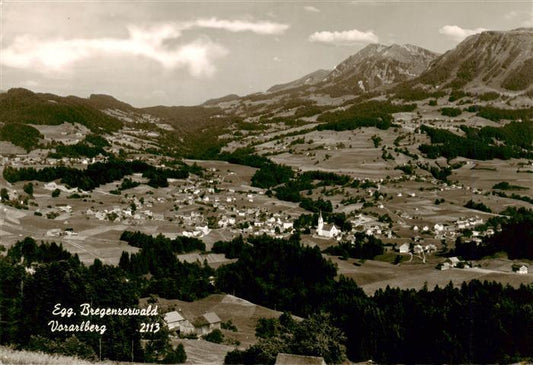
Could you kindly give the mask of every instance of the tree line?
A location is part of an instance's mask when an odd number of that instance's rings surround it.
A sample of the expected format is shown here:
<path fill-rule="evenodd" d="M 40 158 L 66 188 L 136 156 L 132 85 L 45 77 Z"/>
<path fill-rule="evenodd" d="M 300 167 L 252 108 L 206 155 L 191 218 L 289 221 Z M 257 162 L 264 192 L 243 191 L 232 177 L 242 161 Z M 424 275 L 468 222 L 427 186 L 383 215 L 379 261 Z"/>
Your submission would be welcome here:
<path fill-rule="evenodd" d="M 394 119 L 392 116 L 393 113 L 402 112 L 410 112 L 416 109 L 416 104 L 394 104 L 388 101 L 382 101 L 370 100 L 354 105 L 347 109 L 341 111 L 327 112 L 320 115 L 317 120 L 324 123 L 317 127 L 318 130 L 333 130 L 338 131 L 351 130 L 363 127 L 375 127 L 386 130 L 392 126 Z"/>
<path fill-rule="evenodd" d="M 144 177 L 148 178 L 147 184 L 155 188 L 168 186 L 168 178 L 183 179 L 189 177 L 189 172 L 193 167 L 183 165 L 176 169 L 157 168 L 139 160 L 128 161 L 112 157 L 105 162 L 98 162 L 88 165 L 86 169 L 80 169 L 62 166 L 48 167 L 37 169 L 32 167 L 16 168 L 10 166 L 4 167 L 3 176 L 8 182 L 13 183 L 20 181 L 28 181 L 35 180 L 43 182 L 48 182 L 57 180 L 71 188 L 78 188 L 86 191 L 90 191 L 101 185 L 120 180 L 124 177 L 136 173 L 142 173 Z"/>

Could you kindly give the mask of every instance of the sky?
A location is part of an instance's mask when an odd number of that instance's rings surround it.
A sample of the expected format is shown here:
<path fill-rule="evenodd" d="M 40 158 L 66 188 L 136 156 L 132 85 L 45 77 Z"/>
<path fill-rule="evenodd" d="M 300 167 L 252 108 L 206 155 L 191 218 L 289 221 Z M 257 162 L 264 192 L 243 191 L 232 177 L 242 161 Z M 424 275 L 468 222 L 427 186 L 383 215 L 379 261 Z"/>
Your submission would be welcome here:
<path fill-rule="evenodd" d="M 108 94 L 138 107 L 161 105 L 197 105 L 209 99 L 231 94 L 245 95 L 264 91 L 276 84 L 292 81 L 318 69 L 332 69 L 343 60 L 371 43 L 392 44 L 413 44 L 440 53 L 452 49 L 467 36 L 486 30 L 505 30 L 533 26 L 533 1 L 453 1 L 356 0 L 352 1 L 172 1 L 168 0 L 132 1 L 46 1 L 0 0 L 0 90 L 22 87 L 38 92 L 87 97 L 91 94 Z"/>

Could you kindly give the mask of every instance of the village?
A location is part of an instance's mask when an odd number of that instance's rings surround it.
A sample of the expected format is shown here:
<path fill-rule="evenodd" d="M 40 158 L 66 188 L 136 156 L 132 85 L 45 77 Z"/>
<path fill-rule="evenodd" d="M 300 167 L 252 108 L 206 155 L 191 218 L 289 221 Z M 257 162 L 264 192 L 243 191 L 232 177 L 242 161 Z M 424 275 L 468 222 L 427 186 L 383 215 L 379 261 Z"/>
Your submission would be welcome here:
<path fill-rule="evenodd" d="M 268 195 L 265 189 L 253 187 L 248 182 L 255 169 L 219 161 L 191 161 L 186 162 L 200 165 L 204 170 L 203 176 L 191 175 L 185 179 L 169 179 L 169 188 L 154 189 L 146 185 L 146 179 L 137 173 L 127 178 L 136 186 L 122 192 L 116 189 L 121 185 L 116 182 L 101 186 L 90 192 L 69 188 L 57 182 L 36 183 L 32 199 L 28 198 L 21 187 L 8 186 L 6 192 L 11 201 L 20 201 L 27 210 L 18 221 L 29 221 L 35 227 L 43 227 L 33 231 L 36 237 L 65 240 L 72 243 L 76 251 L 90 236 L 106 242 L 116 240 L 120 230 L 137 230 L 150 234 L 161 234 L 172 239 L 180 236 L 197 238 L 206 242 L 208 251 L 215 241 L 244 237 L 265 235 L 277 238 L 287 238 L 295 233 L 294 222 L 303 214 L 310 214 L 296 204 L 278 200 Z M 386 253 L 408 255 L 409 262 L 418 259 L 425 263 L 427 259 L 451 244 L 467 229 L 472 240 L 478 243 L 485 237 L 494 234 L 493 228 L 477 230 L 492 215 L 461 208 L 444 215 L 438 213 L 440 207 L 428 208 L 428 199 L 437 192 L 444 194 L 463 194 L 485 196 L 486 192 L 479 188 L 461 184 L 449 184 L 427 176 L 403 176 L 366 179 L 370 188 L 344 189 L 329 196 L 336 211 L 346 214 L 351 228 L 346 231 L 335 225 L 324 222 L 321 211 L 317 224 L 302 236 L 302 242 L 323 249 L 338 242 L 354 242 L 354 233 L 361 232 L 383 240 Z M 95 162 L 106 162 L 106 157 L 100 156 L 90 159 L 65 159 L 59 160 L 26 156 L 3 156 L 2 166 L 23 167 L 52 166 L 59 164 L 82 167 Z M 80 252 L 82 260 L 91 262 L 96 256 L 109 263 L 118 262 L 118 257 L 102 257 L 95 248 L 85 247 Z M 141 155 L 144 161 L 164 166 L 158 157 Z M 206 254 L 216 266 L 228 261 L 222 257 Z M 16 239 L 17 234 L 9 234 L 9 225 L 5 225 L 3 239 Z M 203 256 L 184 255 L 184 260 L 196 260 Z M 437 267 L 441 270 L 458 266 L 442 264 Z M 356 201 L 369 199 L 374 203 L 366 205 Z M 325 189 L 313 193 L 320 197 Z"/>

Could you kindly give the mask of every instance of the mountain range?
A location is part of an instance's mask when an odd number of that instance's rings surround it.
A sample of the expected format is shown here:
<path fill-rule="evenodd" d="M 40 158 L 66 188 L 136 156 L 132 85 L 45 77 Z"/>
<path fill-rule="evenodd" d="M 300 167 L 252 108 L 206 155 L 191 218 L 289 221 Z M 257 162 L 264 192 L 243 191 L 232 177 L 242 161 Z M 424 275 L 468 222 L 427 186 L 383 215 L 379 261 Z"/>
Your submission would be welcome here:
<path fill-rule="evenodd" d="M 454 88 L 489 89 L 497 91 L 519 91 L 528 89 L 533 83 L 533 28 L 521 28 L 509 31 L 487 31 L 470 36 L 453 49 L 441 55 L 420 47 L 408 44 L 404 45 L 392 45 L 370 44 L 337 65 L 332 71 L 318 70 L 294 81 L 274 86 L 266 92 L 287 91 L 307 85 L 308 90 L 316 93 L 323 92 L 337 96 L 340 95 L 355 94 L 385 89 L 389 86 L 403 82 L 413 86 L 418 84 L 435 87 Z"/>
<path fill-rule="evenodd" d="M 371 44 L 341 62 L 332 70 L 318 70 L 296 80 L 272 86 L 267 92 L 240 97 L 234 94 L 210 100 L 199 106 L 157 106 L 146 108 L 137 108 L 106 95 L 92 95 L 86 99 L 72 96 L 62 97 L 50 94 L 39 94 L 23 89 L 13 89 L 0 95 L 0 116 L 2 123 L 43 124 L 59 124 L 63 122 L 78 122 L 85 125 L 94 132 L 112 132 L 121 127 L 123 120 L 119 120 L 108 110 L 118 110 L 124 113 L 148 114 L 172 127 L 181 134 L 193 133 L 217 126 L 225 127 L 232 123 L 234 117 L 247 118 L 254 115 L 284 113 L 292 108 L 300 108 L 301 113 L 294 117 L 319 114 L 329 107 L 324 103 L 317 107 L 316 99 L 323 96 L 333 100 L 341 96 L 341 101 L 360 96 L 367 98 L 393 92 L 399 88 L 408 89 L 422 89 L 428 92 L 460 90 L 481 93 L 490 91 L 510 95 L 523 94 L 531 96 L 533 85 L 533 28 L 520 28 L 508 31 L 487 31 L 468 37 L 454 48 L 441 55 L 414 45 L 389 45 Z"/>

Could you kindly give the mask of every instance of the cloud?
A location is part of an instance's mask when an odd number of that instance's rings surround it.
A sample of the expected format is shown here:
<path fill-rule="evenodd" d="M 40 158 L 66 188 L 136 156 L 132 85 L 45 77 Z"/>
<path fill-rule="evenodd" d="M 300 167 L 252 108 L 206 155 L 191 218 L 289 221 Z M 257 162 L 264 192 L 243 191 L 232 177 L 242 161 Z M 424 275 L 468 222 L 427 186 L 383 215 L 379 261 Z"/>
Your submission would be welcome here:
<path fill-rule="evenodd" d="M 349 4 L 358 6 L 362 5 L 363 6 L 381 6 L 393 3 L 399 3 L 399 0 L 354 0 L 349 2 Z"/>
<path fill-rule="evenodd" d="M 10 67 L 37 70 L 45 73 L 51 71 L 62 71 L 79 61 L 95 57 L 110 56 L 133 56 L 142 57 L 156 62 L 166 69 L 186 68 L 194 77 L 210 76 L 215 72 L 214 59 L 227 55 L 227 49 L 206 39 L 200 39 L 172 48 L 165 46 L 165 41 L 179 37 L 181 31 L 171 26 L 165 25 L 148 29 L 144 29 L 134 26 L 128 27 L 129 37 L 124 39 L 110 38 L 82 39 L 83 38 L 49 40 L 45 41 L 29 36 L 22 36 L 16 37 L 12 44 L 3 50 L 2 64 Z"/>
<path fill-rule="evenodd" d="M 529 27 L 533 26 L 533 10 L 531 11 L 514 11 L 514 10 L 509 12 L 504 15 L 504 19 L 518 23 L 520 27 Z"/>
<path fill-rule="evenodd" d="M 313 6 L 304 6 L 304 10 L 308 11 L 309 12 L 313 12 L 317 13 L 321 11 L 317 8 Z"/>
<path fill-rule="evenodd" d="M 210 18 L 208 19 L 199 19 L 191 23 L 188 23 L 188 27 L 194 28 L 192 27 L 219 29 L 234 32 L 238 32 L 249 31 L 258 34 L 268 35 L 284 33 L 289 27 L 289 25 L 267 21 L 262 21 L 254 22 L 238 20 L 226 20 L 214 18 Z"/>
<path fill-rule="evenodd" d="M 522 27 L 533 27 L 533 10 L 527 13 L 527 19 L 521 22 L 520 25 Z"/>
<path fill-rule="evenodd" d="M 316 32 L 310 35 L 308 39 L 312 42 L 318 42 L 330 44 L 341 45 L 350 45 L 356 43 L 378 43 L 378 37 L 371 31 L 362 32 L 356 29 L 351 30 L 341 31 L 324 31 Z"/>
<path fill-rule="evenodd" d="M 221 45 L 213 42 L 207 38 L 201 38 L 194 41 L 171 46 L 174 42 L 168 42 L 179 39 L 183 32 L 194 28 L 215 29 L 225 30 L 231 32 L 243 32 L 247 31 L 263 35 L 283 33 L 290 26 L 266 21 L 255 22 L 236 20 L 226 20 L 214 18 L 198 19 L 191 22 L 158 24 L 150 27 L 142 27 L 135 25 L 128 25 L 128 38 L 112 38 L 108 37 L 88 39 L 82 38 L 43 40 L 32 36 L 26 35 L 16 37 L 10 45 L 2 49 L 2 57 L 0 63 L 6 66 L 17 68 L 35 70 L 45 73 L 52 71 L 64 71 L 77 62 L 94 57 L 125 56 L 141 57 L 156 62 L 166 69 L 187 69 L 192 76 L 197 77 L 212 76 L 216 70 L 214 60 L 228 54 L 228 50 Z"/>
<path fill-rule="evenodd" d="M 465 29 L 455 25 L 446 25 L 439 29 L 439 33 L 447 36 L 457 41 L 461 41 L 467 37 L 471 35 L 476 34 L 482 32 L 486 30 L 485 28 Z"/>
<path fill-rule="evenodd" d="M 518 14 L 516 11 L 511 11 L 506 14 L 505 14 L 504 18 L 508 20 L 515 18 Z"/>

